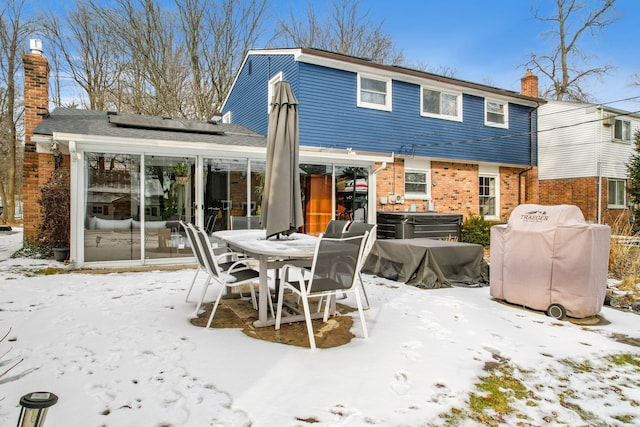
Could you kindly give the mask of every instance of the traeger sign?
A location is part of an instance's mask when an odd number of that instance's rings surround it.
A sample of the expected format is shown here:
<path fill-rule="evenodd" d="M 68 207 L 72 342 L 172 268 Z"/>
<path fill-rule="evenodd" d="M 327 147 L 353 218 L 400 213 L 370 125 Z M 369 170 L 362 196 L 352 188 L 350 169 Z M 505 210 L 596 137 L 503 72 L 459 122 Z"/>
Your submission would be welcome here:
<path fill-rule="evenodd" d="M 537 223 L 545 222 L 549 220 L 549 217 L 546 211 L 540 210 L 536 210 L 527 212 L 521 214 L 520 218 L 522 222 Z"/>

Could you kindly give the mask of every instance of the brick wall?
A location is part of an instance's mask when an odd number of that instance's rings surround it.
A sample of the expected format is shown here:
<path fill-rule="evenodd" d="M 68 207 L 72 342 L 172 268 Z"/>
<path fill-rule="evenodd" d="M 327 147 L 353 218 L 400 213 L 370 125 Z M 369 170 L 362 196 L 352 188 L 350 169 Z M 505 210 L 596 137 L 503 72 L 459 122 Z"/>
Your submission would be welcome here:
<path fill-rule="evenodd" d="M 432 186 L 431 190 L 432 198 L 435 204 L 435 210 L 439 213 L 452 213 L 465 215 L 478 213 L 478 166 L 474 164 L 468 164 L 448 162 L 441 162 L 431 161 L 431 180 Z"/>
<path fill-rule="evenodd" d="M 539 180 L 540 204 L 545 205 L 550 205 L 569 204 L 578 206 L 582 211 L 584 216 L 587 221 L 597 222 L 598 218 L 598 181 L 597 177 L 587 177 L 583 178 L 573 178 L 549 180 Z M 603 190 L 602 203 L 606 209 L 607 191 L 606 179 L 603 179 Z"/>
<path fill-rule="evenodd" d="M 431 197 L 435 205 L 435 211 L 439 213 L 447 213 L 462 214 L 466 217 L 479 212 L 478 181 L 479 170 L 478 165 L 461 163 L 432 161 L 430 181 L 431 187 Z M 500 167 L 500 210 L 502 218 L 506 219 L 512 210 L 518 205 L 520 200 L 527 203 L 538 203 L 537 169 L 533 168 L 520 176 L 524 169 Z M 404 195 L 404 159 L 396 159 L 393 165 L 389 165 L 377 174 L 377 193 L 376 210 L 382 210 L 379 197 L 387 197 L 391 194 L 399 194 Z M 428 210 L 427 201 L 406 199 L 404 203 L 384 205 L 384 211 L 407 211 L 412 204 L 416 204 L 416 211 L 421 212 Z"/>
<path fill-rule="evenodd" d="M 404 194 L 404 161 L 401 159 L 397 159 L 391 164 L 388 163 L 386 168 L 378 172 L 376 179 L 377 185 L 377 193 L 376 210 L 378 211 L 383 210 L 383 205 L 380 204 L 380 197 L 388 197 L 392 194 Z M 400 211 L 405 210 L 404 205 L 400 204 L 390 205 L 392 204 L 388 204 L 384 206 L 384 211 Z M 380 167 L 380 164 L 375 164 L 376 168 Z M 418 210 L 425 211 L 424 207 Z"/>
<path fill-rule="evenodd" d="M 52 155 L 39 155 L 36 151 L 36 144 L 32 140 L 33 131 L 42 120 L 42 116 L 48 112 L 48 87 L 49 67 L 46 58 L 39 54 L 24 54 L 23 58 L 24 72 L 24 97 L 25 109 L 24 113 L 25 139 L 25 148 L 23 170 L 23 192 L 24 214 L 23 219 L 25 243 L 34 242 L 40 222 L 40 207 L 38 202 L 40 195 L 40 187 L 49 177 L 54 165 Z"/>

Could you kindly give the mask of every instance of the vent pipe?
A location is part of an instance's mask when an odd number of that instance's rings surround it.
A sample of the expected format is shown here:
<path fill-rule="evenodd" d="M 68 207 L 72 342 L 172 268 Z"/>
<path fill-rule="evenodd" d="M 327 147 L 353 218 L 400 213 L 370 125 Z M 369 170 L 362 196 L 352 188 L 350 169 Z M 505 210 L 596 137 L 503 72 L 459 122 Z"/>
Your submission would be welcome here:
<path fill-rule="evenodd" d="M 33 54 L 42 55 L 43 53 L 42 47 L 42 43 L 41 39 L 30 39 L 30 53 Z"/>

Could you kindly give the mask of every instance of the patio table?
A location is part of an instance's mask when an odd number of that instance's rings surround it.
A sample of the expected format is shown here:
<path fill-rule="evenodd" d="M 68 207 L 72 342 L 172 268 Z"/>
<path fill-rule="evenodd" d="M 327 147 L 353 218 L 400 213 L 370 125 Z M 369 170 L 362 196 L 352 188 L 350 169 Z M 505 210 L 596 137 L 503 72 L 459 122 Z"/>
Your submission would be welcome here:
<path fill-rule="evenodd" d="M 268 283 L 268 269 L 279 268 L 286 263 L 309 266 L 313 258 L 317 241 L 316 237 L 300 233 L 296 233 L 279 238 L 273 237 L 266 239 L 266 230 L 225 230 L 212 233 L 212 238 L 217 239 L 227 244 L 230 249 L 243 253 L 259 261 L 259 293 L 258 318 L 253 325 L 257 327 L 263 327 L 275 324 L 275 319 L 268 319 L 268 302 L 267 298 L 271 298 Z M 304 320 L 304 316 L 291 316 L 285 321 L 293 321 Z"/>

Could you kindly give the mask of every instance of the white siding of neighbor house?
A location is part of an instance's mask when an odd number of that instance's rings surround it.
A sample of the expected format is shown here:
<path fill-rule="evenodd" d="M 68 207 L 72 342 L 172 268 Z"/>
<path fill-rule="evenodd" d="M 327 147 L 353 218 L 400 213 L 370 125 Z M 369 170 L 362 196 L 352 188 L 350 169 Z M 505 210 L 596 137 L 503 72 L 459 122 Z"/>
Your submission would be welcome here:
<path fill-rule="evenodd" d="M 631 122 L 631 129 L 632 139 L 629 141 L 617 141 L 613 139 L 614 126 L 606 127 L 602 126 L 604 132 L 603 137 L 605 141 L 602 154 L 601 171 L 602 176 L 612 178 L 626 179 L 628 176 L 626 165 L 633 154 L 635 149 L 633 139 L 636 130 L 640 129 L 640 120 L 632 117 L 618 117 Z"/>
<path fill-rule="evenodd" d="M 539 108 L 539 180 L 551 179 L 576 178 L 600 176 L 614 178 L 627 178 L 626 165 L 635 148 L 632 142 L 613 141 L 613 126 L 606 126 L 602 118 L 607 112 L 592 104 L 583 104 L 551 101 Z M 631 121 L 632 135 L 640 126 L 640 121 L 635 117 L 624 117 Z"/>
<path fill-rule="evenodd" d="M 539 108 L 538 116 L 539 120 L 538 134 L 539 154 L 539 179 L 557 179 L 575 177 L 585 177 L 597 175 L 597 127 L 599 123 L 591 121 L 598 119 L 599 115 L 598 110 L 587 104 L 580 104 L 549 102 Z"/>

